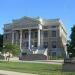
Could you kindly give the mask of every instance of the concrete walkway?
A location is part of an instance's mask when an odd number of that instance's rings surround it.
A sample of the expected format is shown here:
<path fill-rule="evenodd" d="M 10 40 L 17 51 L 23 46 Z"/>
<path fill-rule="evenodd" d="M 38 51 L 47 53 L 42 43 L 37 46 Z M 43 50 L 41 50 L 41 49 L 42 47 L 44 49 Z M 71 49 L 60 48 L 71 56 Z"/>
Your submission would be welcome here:
<path fill-rule="evenodd" d="M 62 65 L 63 64 L 63 60 L 62 62 L 58 61 L 53 61 L 41 60 L 43 61 L 37 60 L 39 61 L 11 61 L 14 62 L 22 62 L 31 63 L 35 63 L 48 64 L 55 64 Z"/>
<path fill-rule="evenodd" d="M 39 60 L 27 61 L 23 61 L 18 59 L 20 58 L 15 58 L 17 57 L 13 58 L 10 58 L 10 61 L 15 62 L 22 62 L 33 63 L 37 63 L 50 64 L 58 64 L 62 65 L 64 61 L 65 60 Z"/>
<path fill-rule="evenodd" d="M 36 75 L 38 74 L 34 74 L 24 73 L 16 72 L 10 71 L 0 70 L 0 75 Z"/>

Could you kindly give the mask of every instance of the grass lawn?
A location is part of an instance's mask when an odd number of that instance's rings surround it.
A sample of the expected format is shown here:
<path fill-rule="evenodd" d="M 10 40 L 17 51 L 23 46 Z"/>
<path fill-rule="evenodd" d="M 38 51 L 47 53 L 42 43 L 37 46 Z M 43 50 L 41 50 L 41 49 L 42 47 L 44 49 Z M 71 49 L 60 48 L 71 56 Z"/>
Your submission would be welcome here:
<path fill-rule="evenodd" d="M 43 64 L 33 63 L 19 62 L 12 62 L 0 61 L 0 69 L 3 70 L 8 70 L 20 72 L 32 73 L 40 75 L 75 75 L 75 72 L 62 72 L 62 65 L 46 64 Z"/>

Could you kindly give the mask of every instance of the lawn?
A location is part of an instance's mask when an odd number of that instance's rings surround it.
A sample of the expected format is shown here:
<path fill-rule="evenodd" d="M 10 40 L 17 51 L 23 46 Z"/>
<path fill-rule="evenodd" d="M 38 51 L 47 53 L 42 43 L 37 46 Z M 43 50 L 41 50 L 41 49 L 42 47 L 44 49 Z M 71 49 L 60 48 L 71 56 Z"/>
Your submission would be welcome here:
<path fill-rule="evenodd" d="M 19 62 L 12 62 L 0 61 L 0 69 L 3 70 L 8 70 L 20 72 L 32 73 L 40 75 L 75 75 L 75 72 L 62 72 L 62 65 L 46 64 L 33 63 Z"/>

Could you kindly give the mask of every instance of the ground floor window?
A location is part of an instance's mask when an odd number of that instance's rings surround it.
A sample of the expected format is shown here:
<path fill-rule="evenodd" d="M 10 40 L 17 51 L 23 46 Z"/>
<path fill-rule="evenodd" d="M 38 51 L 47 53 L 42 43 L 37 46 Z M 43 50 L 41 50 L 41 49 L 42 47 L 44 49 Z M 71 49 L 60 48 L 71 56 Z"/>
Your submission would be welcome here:
<path fill-rule="evenodd" d="M 52 52 L 52 56 L 56 56 L 56 52 Z"/>
<path fill-rule="evenodd" d="M 23 42 L 23 46 L 26 48 L 28 48 L 28 41 L 24 43 Z"/>
<path fill-rule="evenodd" d="M 34 42 L 34 47 L 37 47 L 37 42 Z"/>
<path fill-rule="evenodd" d="M 37 41 L 31 41 L 31 48 L 36 48 L 37 46 Z"/>
<path fill-rule="evenodd" d="M 56 41 L 52 41 L 52 48 L 56 48 L 57 46 L 57 45 Z"/>
<path fill-rule="evenodd" d="M 48 42 L 44 42 L 44 48 L 48 48 Z"/>

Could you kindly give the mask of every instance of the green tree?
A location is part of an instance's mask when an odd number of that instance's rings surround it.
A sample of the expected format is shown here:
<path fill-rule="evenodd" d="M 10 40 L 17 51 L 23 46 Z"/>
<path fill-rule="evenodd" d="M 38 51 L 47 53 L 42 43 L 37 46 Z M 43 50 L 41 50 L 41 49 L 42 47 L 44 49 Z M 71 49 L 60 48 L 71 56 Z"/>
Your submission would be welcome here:
<path fill-rule="evenodd" d="M 3 52 L 6 53 L 8 52 L 9 54 L 9 56 L 8 61 L 10 57 L 10 54 L 13 54 L 13 56 L 18 56 L 20 52 L 20 49 L 18 45 L 17 44 L 7 43 L 5 44 L 4 44 L 3 48 Z"/>
<path fill-rule="evenodd" d="M 69 41 L 67 45 L 68 51 L 68 53 L 72 53 L 72 56 L 75 56 L 75 24 L 71 29 L 70 41 Z"/>
<path fill-rule="evenodd" d="M 0 50 L 2 53 L 3 45 L 3 36 L 4 35 L 0 34 Z"/>

